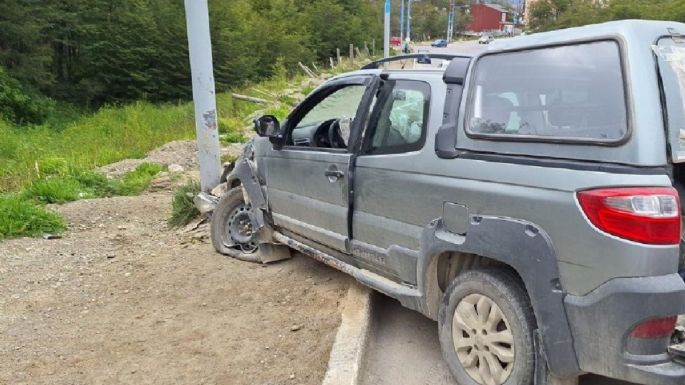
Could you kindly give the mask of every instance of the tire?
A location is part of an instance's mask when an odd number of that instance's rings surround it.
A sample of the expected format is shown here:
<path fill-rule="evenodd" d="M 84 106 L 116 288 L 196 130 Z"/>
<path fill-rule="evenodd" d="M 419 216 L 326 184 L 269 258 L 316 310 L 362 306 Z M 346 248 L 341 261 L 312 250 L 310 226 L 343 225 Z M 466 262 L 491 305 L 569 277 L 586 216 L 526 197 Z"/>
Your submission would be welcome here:
<path fill-rule="evenodd" d="M 229 230 L 230 225 L 229 221 L 237 215 L 244 220 L 252 208 L 245 204 L 241 186 L 230 190 L 222 197 L 212 215 L 211 226 L 211 238 L 213 246 L 219 253 L 242 260 L 252 262 L 260 262 L 258 244 L 255 242 L 244 243 L 234 247 L 226 246 L 236 241 L 231 237 Z"/>
<path fill-rule="evenodd" d="M 460 385 L 532 385 L 534 376 L 535 356 L 534 340 L 535 318 L 525 288 L 517 276 L 506 270 L 472 270 L 459 275 L 448 287 L 440 304 L 438 319 L 439 335 L 443 355 L 453 376 Z M 462 334 L 456 341 L 452 336 Z M 480 314 L 488 314 L 481 319 Z"/>

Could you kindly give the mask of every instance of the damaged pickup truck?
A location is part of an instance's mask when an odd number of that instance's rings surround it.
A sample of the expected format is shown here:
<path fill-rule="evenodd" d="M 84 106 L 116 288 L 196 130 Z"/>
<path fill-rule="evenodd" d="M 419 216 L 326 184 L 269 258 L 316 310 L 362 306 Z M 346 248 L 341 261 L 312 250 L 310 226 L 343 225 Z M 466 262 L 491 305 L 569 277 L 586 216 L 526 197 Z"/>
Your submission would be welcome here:
<path fill-rule="evenodd" d="M 257 135 L 225 178 L 226 191 L 214 211 L 211 236 L 217 251 L 244 260 L 267 262 L 289 257 L 291 248 L 324 262 L 437 321 L 444 358 L 459 385 L 573 384 L 586 372 L 641 384 L 658 385 L 685 385 L 685 352 L 672 341 L 678 315 L 685 314 L 685 283 L 679 273 L 682 268 L 681 202 L 685 189 L 685 23 L 647 21 L 622 21 L 495 41 L 480 55 L 431 55 L 451 62 L 445 70 L 382 70 L 383 61 L 373 63 L 361 70 L 335 77 L 316 90 L 281 123 L 271 115 L 256 121 Z"/>

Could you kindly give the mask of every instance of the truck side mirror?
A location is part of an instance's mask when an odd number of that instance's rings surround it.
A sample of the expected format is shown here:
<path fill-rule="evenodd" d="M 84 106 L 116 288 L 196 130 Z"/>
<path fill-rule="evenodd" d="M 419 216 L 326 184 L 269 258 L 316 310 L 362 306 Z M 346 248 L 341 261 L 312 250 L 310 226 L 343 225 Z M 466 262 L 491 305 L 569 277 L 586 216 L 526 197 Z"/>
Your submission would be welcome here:
<path fill-rule="evenodd" d="M 263 137 L 268 137 L 273 144 L 279 147 L 283 145 L 283 141 L 285 136 L 283 130 L 278 120 L 275 116 L 271 115 L 265 115 L 255 120 L 254 121 L 254 129 L 258 136 Z"/>
<path fill-rule="evenodd" d="M 278 120 L 275 116 L 271 115 L 264 115 L 254 121 L 254 129 L 257 134 L 261 137 L 271 137 L 280 131 L 280 124 Z"/>

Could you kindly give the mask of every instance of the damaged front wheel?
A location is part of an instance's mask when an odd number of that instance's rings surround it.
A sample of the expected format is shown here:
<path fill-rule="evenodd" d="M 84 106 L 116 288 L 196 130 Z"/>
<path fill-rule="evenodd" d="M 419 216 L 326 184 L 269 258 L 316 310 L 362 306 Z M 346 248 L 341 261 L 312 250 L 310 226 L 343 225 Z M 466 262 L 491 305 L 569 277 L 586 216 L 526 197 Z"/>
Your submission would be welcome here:
<path fill-rule="evenodd" d="M 221 198 L 213 214 L 211 224 L 211 237 L 213 246 L 218 252 L 238 259 L 253 262 L 259 262 L 260 260 L 258 253 L 259 249 L 259 245 L 256 240 L 256 234 L 253 227 L 252 212 L 252 207 L 243 200 L 242 189 L 238 187 L 230 190 Z"/>

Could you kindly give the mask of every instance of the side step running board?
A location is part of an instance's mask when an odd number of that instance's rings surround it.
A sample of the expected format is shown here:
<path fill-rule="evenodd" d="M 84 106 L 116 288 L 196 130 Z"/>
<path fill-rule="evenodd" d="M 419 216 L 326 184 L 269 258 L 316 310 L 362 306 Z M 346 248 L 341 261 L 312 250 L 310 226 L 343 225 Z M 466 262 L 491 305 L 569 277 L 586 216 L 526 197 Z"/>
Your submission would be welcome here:
<path fill-rule="evenodd" d="M 349 264 L 343 262 L 327 254 L 286 236 L 278 232 L 273 232 L 273 239 L 278 242 L 288 246 L 303 253 L 316 260 L 352 276 L 361 283 L 394 298 L 398 299 L 403 302 L 409 298 L 420 298 L 420 293 L 416 288 L 400 284 L 367 270 L 358 268 Z"/>

